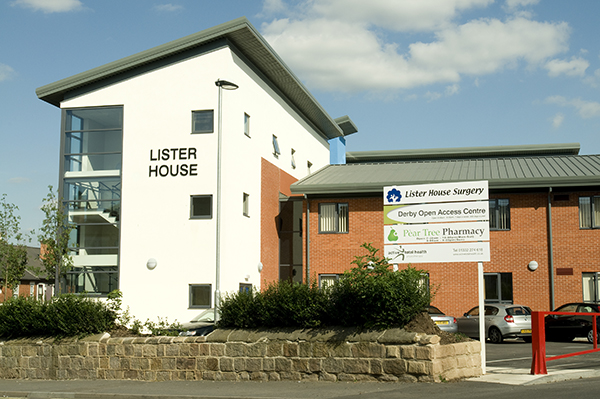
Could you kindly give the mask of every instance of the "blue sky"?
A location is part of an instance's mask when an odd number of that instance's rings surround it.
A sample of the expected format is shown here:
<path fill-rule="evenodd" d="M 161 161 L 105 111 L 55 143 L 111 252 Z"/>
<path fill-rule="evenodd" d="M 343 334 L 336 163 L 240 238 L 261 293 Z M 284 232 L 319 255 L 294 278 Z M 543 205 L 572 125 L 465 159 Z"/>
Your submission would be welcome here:
<path fill-rule="evenodd" d="M 43 216 L 39 208 L 49 185 L 58 186 L 60 110 L 36 98 L 35 89 L 64 78 L 245 15 L 264 36 L 332 117 L 350 115 L 360 132 L 348 138 L 348 151 L 562 143 L 580 142 L 582 154 L 600 154 L 600 0 L 296 0 L 218 0 L 101 0 L 4 0 L 0 4 L 0 195 L 6 193 L 8 201 L 19 206 L 23 230 L 39 229 Z"/>

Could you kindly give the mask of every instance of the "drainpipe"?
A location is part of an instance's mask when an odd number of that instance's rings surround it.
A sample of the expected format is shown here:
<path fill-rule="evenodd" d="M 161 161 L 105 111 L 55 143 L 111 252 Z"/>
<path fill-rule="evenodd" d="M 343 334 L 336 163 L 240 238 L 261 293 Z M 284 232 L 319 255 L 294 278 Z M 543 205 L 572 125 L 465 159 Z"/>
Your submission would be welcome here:
<path fill-rule="evenodd" d="M 306 194 L 303 195 L 306 201 L 307 206 L 306 217 L 306 255 L 306 279 L 307 285 L 310 285 L 310 203 Z"/>
<path fill-rule="evenodd" d="M 548 222 L 548 250 L 549 262 L 548 267 L 549 271 L 550 293 L 550 310 L 555 310 L 554 285 L 554 277 L 553 254 L 553 243 L 552 226 L 552 222 L 551 199 L 552 187 L 549 187 L 548 196 L 547 216 Z"/>

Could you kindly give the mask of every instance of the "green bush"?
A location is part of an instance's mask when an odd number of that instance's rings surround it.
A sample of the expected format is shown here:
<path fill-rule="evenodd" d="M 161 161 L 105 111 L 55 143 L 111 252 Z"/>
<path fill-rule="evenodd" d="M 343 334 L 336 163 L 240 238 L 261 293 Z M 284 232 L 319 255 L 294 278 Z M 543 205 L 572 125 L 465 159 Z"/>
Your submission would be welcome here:
<path fill-rule="evenodd" d="M 0 337 L 7 338 L 43 336 L 52 336 L 59 337 L 82 336 L 108 331 L 114 328 L 117 313 L 105 303 L 93 300 L 88 297 L 66 294 L 54 298 L 49 302 L 38 301 L 30 297 L 24 297 L 10 298 L 0 306 Z"/>
<path fill-rule="evenodd" d="M 426 272 L 410 267 L 394 272 L 385 258 L 381 258 L 377 254 L 378 250 L 368 243 L 361 246 L 368 250 L 369 254 L 365 256 L 359 256 L 352 262 L 357 266 L 346 272 L 332 287 L 330 295 L 331 299 L 331 306 L 330 321 L 334 324 L 342 326 L 354 326 L 368 328 L 379 328 L 402 327 L 412 320 L 416 315 L 429 305 L 431 299 L 426 280 Z"/>
<path fill-rule="evenodd" d="M 327 291 L 319 289 L 316 284 L 310 285 L 282 281 L 271 284 L 262 292 L 254 290 L 247 292 L 239 292 L 225 298 L 221 305 L 219 327 L 243 328 L 272 327 L 285 327 L 308 328 L 322 325 L 328 311 L 329 301 Z"/>
<path fill-rule="evenodd" d="M 334 326 L 374 328 L 402 327 L 430 304 L 430 294 L 427 287 L 426 272 L 411 267 L 395 272 L 391 270 L 387 259 L 377 256 L 378 250 L 369 244 L 362 244 L 363 248 L 367 249 L 369 255 L 359 256 L 351 263 L 356 265 L 330 287 L 319 289 L 315 282 L 310 285 L 282 281 L 271 284 L 263 291 L 238 292 L 224 298 L 221 305 L 219 327 L 235 328 L 284 327 L 304 328 Z"/>

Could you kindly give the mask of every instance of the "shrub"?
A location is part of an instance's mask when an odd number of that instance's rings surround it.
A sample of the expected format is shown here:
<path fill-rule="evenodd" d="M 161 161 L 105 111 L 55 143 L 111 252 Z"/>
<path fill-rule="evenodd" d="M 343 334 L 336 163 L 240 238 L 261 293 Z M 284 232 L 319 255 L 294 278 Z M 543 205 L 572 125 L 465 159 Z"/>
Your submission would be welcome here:
<path fill-rule="evenodd" d="M 378 249 L 369 244 L 361 245 L 370 253 L 365 256 L 357 256 L 353 263 L 357 266 L 348 271 L 332 286 L 331 294 L 331 321 L 335 324 L 343 326 L 353 326 L 371 328 L 403 327 L 427 306 L 431 299 L 426 282 L 426 272 L 411 267 L 395 272 L 391 269 L 387 259 L 377 256 Z"/>
<path fill-rule="evenodd" d="M 308 328 L 322 325 L 328 311 L 329 301 L 327 291 L 319 289 L 315 282 L 311 285 L 282 281 L 270 284 L 263 292 L 253 290 L 246 292 L 239 292 L 228 296 L 224 299 L 220 308 L 220 316 L 219 327 L 246 328 L 269 327 L 285 327 Z"/>
<path fill-rule="evenodd" d="M 425 279 L 425 272 L 411 267 L 397 272 L 392 271 L 387 259 L 377 256 L 378 250 L 370 244 L 362 244 L 363 248 L 367 249 L 369 255 L 359 256 L 352 262 L 357 266 L 348 271 L 329 288 L 319 288 L 314 281 L 311 285 L 282 281 L 270 284 L 264 291 L 239 292 L 225 297 L 221 303 L 219 327 L 243 328 L 274 327 L 289 327 L 304 328 L 330 326 L 373 328 L 403 327 L 430 303 L 430 296 Z"/>
<path fill-rule="evenodd" d="M 111 330 L 115 326 L 116 312 L 108 307 L 105 303 L 93 300 L 87 297 L 68 294 L 58 296 L 47 302 L 36 300 L 30 297 L 24 297 L 10 298 L 0 306 L 0 337 L 8 338 L 40 336 L 54 336 L 58 337 L 83 336 Z"/>

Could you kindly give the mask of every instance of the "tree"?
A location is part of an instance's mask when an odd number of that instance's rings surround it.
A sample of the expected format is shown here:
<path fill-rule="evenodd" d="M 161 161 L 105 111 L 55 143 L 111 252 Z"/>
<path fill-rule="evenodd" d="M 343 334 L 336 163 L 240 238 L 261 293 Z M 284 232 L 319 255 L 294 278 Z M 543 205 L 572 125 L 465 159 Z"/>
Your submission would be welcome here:
<path fill-rule="evenodd" d="M 72 258 L 69 252 L 69 237 L 74 227 L 69 221 L 60 200 L 53 190 L 53 186 L 49 185 L 49 192 L 43 202 L 42 209 L 45 215 L 41 229 L 41 233 L 38 238 L 42 246 L 40 256 L 40 260 L 47 274 L 55 277 L 55 295 L 60 294 L 60 278 L 72 267 L 73 263 Z"/>
<path fill-rule="evenodd" d="M 4 300 L 6 300 L 7 288 L 14 291 L 24 274 L 27 264 L 27 251 L 24 242 L 27 238 L 20 230 L 20 216 L 16 215 L 18 208 L 16 205 L 9 203 L 6 199 L 7 195 L 3 194 L 0 203 L 0 273 L 2 277 L 2 281 L 0 285 L 5 288 Z"/>

